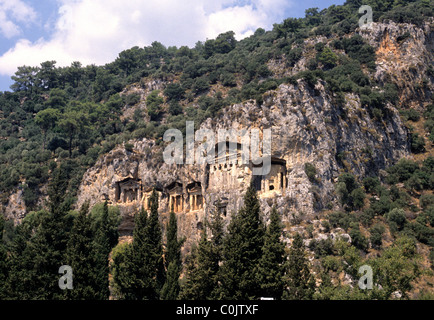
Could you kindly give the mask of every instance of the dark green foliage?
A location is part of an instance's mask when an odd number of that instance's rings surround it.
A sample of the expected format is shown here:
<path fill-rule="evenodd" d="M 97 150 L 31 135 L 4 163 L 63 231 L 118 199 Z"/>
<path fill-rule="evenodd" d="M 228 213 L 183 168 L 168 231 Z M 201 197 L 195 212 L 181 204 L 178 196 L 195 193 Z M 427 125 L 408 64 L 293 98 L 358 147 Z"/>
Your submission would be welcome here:
<path fill-rule="evenodd" d="M 217 299 L 221 299 L 223 292 L 220 279 L 223 274 L 219 266 L 223 258 L 222 255 L 224 234 L 223 230 L 224 226 L 223 218 L 219 210 L 214 210 L 211 220 L 207 225 L 212 235 L 208 241 L 206 229 L 204 229 L 201 239 L 197 247 L 194 248 L 192 254 L 187 257 L 186 266 L 186 281 L 182 289 L 180 296 L 181 299 L 196 300 Z"/>
<path fill-rule="evenodd" d="M 351 243 L 358 249 L 366 251 L 366 250 L 368 247 L 368 241 L 362 234 L 359 228 L 358 224 L 352 224 L 349 234 L 351 238 Z"/>
<path fill-rule="evenodd" d="M 315 282 L 314 278 L 311 274 L 309 261 L 307 259 L 302 237 L 297 233 L 294 238 L 288 255 L 287 263 L 285 267 L 286 269 L 285 280 L 287 287 L 284 294 L 284 299 L 297 300 L 308 300 L 312 299 L 315 289 Z"/>
<path fill-rule="evenodd" d="M 272 297 L 275 299 L 281 299 L 284 288 L 283 278 L 284 272 L 285 250 L 284 252 L 285 244 L 280 239 L 283 229 L 280 217 L 275 207 L 273 207 L 270 217 L 270 223 L 267 228 L 264 238 L 264 244 L 262 250 L 262 256 L 259 261 L 258 274 L 257 274 L 260 285 L 261 297 Z"/>
<path fill-rule="evenodd" d="M 365 177 L 367 178 L 363 179 L 363 185 L 365 189 L 366 192 L 371 193 L 375 193 L 380 185 L 380 181 L 379 181 L 378 177 Z"/>
<path fill-rule="evenodd" d="M 411 144 L 411 151 L 415 153 L 420 153 L 425 152 L 425 142 L 423 137 L 419 136 L 420 135 L 416 133 L 412 133 L 410 138 Z"/>
<path fill-rule="evenodd" d="M 423 209 L 427 209 L 433 206 L 434 206 L 434 195 L 430 194 L 424 194 L 426 195 L 422 195 L 419 200 L 420 205 L 422 208 Z"/>
<path fill-rule="evenodd" d="M 73 269 L 73 280 L 74 290 L 64 292 L 67 299 L 82 300 L 107 299 L 107 296 L 101 295 L 99 291 L 99 287 L 97 282 L 98 274 L 98 267 L 95 254 L 93 242 L 94 236 L 91 223 L 91 219 L 88 215 L 89 204 L 85 203 L 82 207 L 77 217 L 76 217 L 68 240 L 66 252 L 67 260 L 67 264 Z M 108 273 L 106 275 L 108 278 Z"/>
<path fill-rule="evenodd" d="M 406 222 L 407 222 L 405 212 L 403 209 L 399 209 L 395 208 L 388 212 L 386 216 L 387 220 L 392 231 L 395 231 L 393 232 L 399 231 L 403 229 Z"/>
<path fill-rule="evenodd" d="M 361 189 L 356 181 L 354 176 L 348 173 L 345 173 L 340 175 L 338 179 L 338 183 L 336 187 L 336 191 L 340 197 L 341 203 L 344 206 L 348 209 L 353 210 L 357 210 L 362 208 L 364 204 L 364 200 L 366 196 L 363 190 Z"/>
<path fill-rule="evenodd" d="M 162 288 L 161 293 L 161 299 L 166 300 L 176 300 L 178 297 L 180 290 L 179 278 L 180 272 L 180 267 L 176 262 L 172 261 L 171 263 L 170 261 L 167 271 L 167 276 L 166 281 Z"/>
<path fill-rule="evenodd" d="M 184 241 L 178 241 L 177 234 L 177 218 L 174 212 L 170 213 L 169 223 L 167 227 L 167 240 L 165 256 L 165 260 L 167 272 L 167 276 L 165 284 L 162 288 L 161 295 L 161 299 L 166 300 L 176 300 L 178 297 L 180 289 L 179 278 L 182 266 L 181 263 L 181 247 Z"/>
<path fill-rule="evenodd" d="M 164 91 L 164 95 L 168 98 L 169 101 L 175 100 L 176 101 L 182 100 L 184 97 L 185 91 L 180 84 L 176 83 L 171 83 L 170 85 L 169 83 Z"/>
<path fill-rule="evenodd" d="M 311 163 L 305 163 L 304 168 L 304 170 L 306 174 L 307 175 L 310 182 L 315 183 L 318 181 L 316 177 L 317 171 L 316 172 L 316 167 Z"/>
<path fill-rule="evenodd" d="M 309 249 L 313 251 L 315 254 L 315 258 L 317 259 L 330 255 L 332 255 L 334 251 L 333 241 L 330 237 L 326 239 L 322 239 L 318 240 L 313 239 L 309 244 Z"/>
<path fill-rule="evenodd" d="M 112 249 L 117 243 L 117 236 L 113 236 L 113 228 L 117 228 L 117 224 L 113 225 L 111 222 L 107 201 L 104 203 L 100 222 L 95 224 L 96 228 L 95 231 L 95 239 L 93 244 L 94 246 L 97 269 L 96 273 L 97 275 L 95 290 L 97 294 L 95 298 L 100 299 L 108 299 L 110 294 L 109 289 L 109 255 Z"/>
<path fill-rule="evenodd" d="M 8 277 L 8 263 L 7 250 L 3 240 L 3 238 L 5 222 L 3 215 L 0 215 L 0 299 L 3 300 L 7 298 L 8 298 L 7 292 L 6 281 Z"/>
<path fill-rule="evenodd" d="M 370 237 L 371 245 L 376 248 L 377 248 L 381 247 L 382 243 L 382 236 L 385 231 L 385 227 L 381 224 L 375 224 L 370 230 Z"/>
<path fill-rule="evenodd" d="M 333 228 L 337 228 L 338 227 L 348 230 L 351 224 L 351 223 L 355 221 L 355 217 L 351 214 L 346 212 L 338 211 L 337 212 L 333 212 L 329 214 L 328 218 L 330 223 Z"/>
<path fill-rule="evenodd" d="M 133 152 L 134 145 L 130 143 L 126 143 L 124 146 L 126 151 L 131 152 Z"/>
<path fill-rule="evenodd" d="M 400 113 L 403 116 L 404 120 L 408 120 L 416 122 L 417 121 L 420 119 L 420 114 L 414 109 L 409 109 L 407 110 L 401 110 Z"/>
<path fill-rule="evenodd" d="M 151 118 L 151 120 L 158 120 L 161 115 L 162 111 L 161 109 L 161 105 L 164 101 L 162 97 L 159 96 L 159 92 L 158 90 L 154 90 L 147 96 L 146 101 L 147 108 L 148 112 L 148 114 Z"/>
<path fill-rule="evenodd" d="M 260 286 L 256 279 L 257 268 L 262 255 L 262 249 L 264 233 L 264 229 L 260 214 L 260 207 L 255 188 L 251 185 L 247 190 L 244 200 L 244 205 L 236 215 L 235 213 L 228 227 L 228 232 L 224 241 L 223 252 L 224 260 L 221 278 L 224 291 L 223 297 L 230 299 L 249 299 L 259 297 Z"/>

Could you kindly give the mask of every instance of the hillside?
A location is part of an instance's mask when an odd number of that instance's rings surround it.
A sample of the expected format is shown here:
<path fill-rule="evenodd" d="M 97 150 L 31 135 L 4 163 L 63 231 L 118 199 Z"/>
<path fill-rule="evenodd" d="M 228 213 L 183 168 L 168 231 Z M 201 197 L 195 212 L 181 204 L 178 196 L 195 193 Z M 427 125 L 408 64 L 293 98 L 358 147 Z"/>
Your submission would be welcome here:
<path fill-rule="evenodd" d="M 5 219 L 2 245 L 9 256 L 32 251 L 33 241 L 51 226 L 44 220 L 56 207 L 65 214 L 65 232 L 68 236 L 79 217 L 78 211 L 89 203 L 94 233 L 101 228 L 102 201 L 110 205 L 110 215 L 120 214 L 119 223 L 106 217 L 119 233 L 111 243 L 113 262 L 111 273 L 117 279 L 123 252 L 136 236 L 137 217 L 142 208 L 152 212 L 152 190 L 158 191 L 158 211 L 165 251 L 171 211 L 176 213 L 178 239 L 186 238 L 182 245 L 182 285 L 189 284 L 189 260 L 215 212 L 222 213 L 226 232 L 230 232 L 231 221 L 246 205 L 246 191 L 253 179 L 257 194 L 261 219 L 269 226 L 274 207 L 283 223 L 282 240 L 289 252 L 297 233 L 301 234 L 316 286 L 314 299 L 366 298 L 371 299 L 434 298 L 434 173 L 433 134 L 434 112 L 434 29 L 433 1 L 370 1 L 374 14 L 373 28 L 360 29 L 358 9 L 363 1 L 352 1 L 320 11 L 311 8 L 302 19 L 288 18 L 268 32 L 260 28 L 250 37 L 237 42 L 231 30 L 192 48 L 165 47 L 158 41 L 145 48 L 135 47 L 121 52 L 115 61 L 104 66 L 86 66 L 74 61 L 70 67 L 57 67 L 55 61 L 44 62 L 38 67 L 21 66 L 13 78 L 12 92 L 0 92 L 0 209 Z M 193 121 L 197 129 L 271 129 L 271 172 L 255 180 L 252 174 L 253 165 L 236 162 L 220 165 L 170 165 L 163 162 L 163 153 L 168 143 L 162 140 L 167 129 L 179 129 L 185 137 L 187 121 Z M 386 290 L 366 294 L 357 290 L 358 266 L 373 265 L 376 281 Z M 111 294 L 118 298 L 129 297 L 121 288 L 123 283 L 111 280 Z M 30 267 L 21 261 L 16 274 Z M 18 292 L 13 297 L 32 297 Z"/>

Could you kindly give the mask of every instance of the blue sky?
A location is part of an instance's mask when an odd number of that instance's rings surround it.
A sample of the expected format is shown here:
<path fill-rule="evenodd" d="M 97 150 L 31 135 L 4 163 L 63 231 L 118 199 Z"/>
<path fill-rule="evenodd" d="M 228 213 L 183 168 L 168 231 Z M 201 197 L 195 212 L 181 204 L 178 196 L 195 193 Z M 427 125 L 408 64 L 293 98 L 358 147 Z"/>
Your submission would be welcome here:
<path fill-rule="evenodd" d="M 289 17 L 304 17 L 304 13 L 307 8 L 318 7 L 322 9 L 334 4 L 343 4 L 346 0 L 306 0 L 302 1 L 288 0 L 145 0 L 0 0 L 0 91 L 7 91 L 12 83 L 10 76 L 14 74 L 18 66 L 27 65 L 36 66 L 46 60 L 56 60 L 59 67 L 69 65 L 74 61 L 80 61 L 84 65 L 91 64 L 102 65 L 114 60 L 120 51 L 136 46 L 146 46 L 157 40 L 167 46 L 174 45 L 179 46 L 184 45 L 193 46 L 198 41 L 214 38 L 221 33 L 233 29 L 238 39 L 248 36 L 260 27 L 270 31 L 274 22 L 278 23 Z"/>

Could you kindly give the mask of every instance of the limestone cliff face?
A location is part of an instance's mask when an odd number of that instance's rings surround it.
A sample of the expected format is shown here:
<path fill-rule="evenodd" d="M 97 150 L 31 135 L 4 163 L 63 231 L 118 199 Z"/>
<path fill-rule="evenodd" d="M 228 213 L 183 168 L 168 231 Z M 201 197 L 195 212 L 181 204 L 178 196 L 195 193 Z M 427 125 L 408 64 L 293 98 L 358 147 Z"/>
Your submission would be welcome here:
<path fill-rule="evenodd" d="M 287 223 L 294 214 L 302 212 L 310 219 L 315 219 L 315 213 L 324 208 L 332 209 L 339 207 L 333 184 L 342 170 L 347 169 L 357 176 L 380 175 L 385 167 L 394 163 L 399 159 L 410 155 L 407 129 L 402 122 L 396 108 L 390 104 L 386 106 L 388 118 L 383 121 L 374 120 L 361 105 L 358 95 L 346 94 L 345 101 L 338 104 L 332 94 L 325 89 L 325 84 L 319 81 L 314 88 L 309 87 L 302 79 L 295 84 L 282 84 L 277 89 L 265 93 L 263 105 L 257 105 L 255 101 L 248 101 L 227 107 L 219 118 L 207 119 L 200 127 L 216 131 L 220 129 L 243 129 L 256 128 L 272 130 L 272 157 L 276 160 L 271 174 L 256 182 L 265 219 L 275 204 Z M 146 207 L 150 190 L 154 187 L 159 191 L 161 220 L 165 222 L 170 211 L 177 211 L 180 236 L 186 236 L 188 245 L 198 239 L 207 217 L 215 210 L 222 210 L 228 217 L 242 206 L 244 193 L 252 178 L 251 167 L 234 162 L 226 166 L 188 165 L 166 165 L 163 160 L 163 147 L 147 139 L 133 142 L 134 146 L 132 153 L 120 146 L 98 160 L 95 166 L 87 171 L 79 190 L 77 208 L 88 199 L 92 204 L 107 199 L 114 205 L 119 205 L 124 218 L 121 227 L 122 235 L 131 235 L 133 214 L 142 206 Z M 420 108 L 429 100 L 433 87 L 432 79 L 426 75 L 428 67 L 432 62 L 433 43 L 432 22 L 421 28 L 411 25 L 390 23 L 375 23 L 372 29 L 358 31 L 377 50 L 377 71 L 372 76 L 382 83 L 391 78 L 400 88 L 400 103 Z M 275 74 L 286 75 L 305 69 L 305 63 L 308 59 L 303 58 L 293 69 L 282 71 L 278 61 L 270 62 L 269 66 Z M 312 163 L 317 169 L 316 183 L 309 181 L 304 169 L 305 163 Z M 165 83 L 142 84 L 143 92 L 130 87 L 143 95 L 155 88 L 164 89 Z M 136 184 L 133 189 L 122 189 L 125 182 Z M 313 44 L 324 39 L 309 39 Z M 144 107 L 143 100 L 138 106 Z"/>
<path fill-rule="evenodd" d="M 374 23 L 370 29 L 358 30 L 365 40 L 376 49 L 377 61 L 377 70 L 375 74 L 375 78 L 379 83 L 383 83 L 392 81 L 397 85 L 400 97 L 400 104 L 405 107 L 414 107 L 420 109 L 424 101 L 428 101 L 431 97 L 434 88 L 432 80 L 427 73 L 428 69 L 433 66 L 434 40 L 434 19 L 430 18 L 421 28 L 415 26 L 415 25 L 390 21 L 383 23 Z"/>
<path fill-rule="evenodd" d="M 324 84 L 319 82 L 313 90 L 301 80 L 295 85 L 282 84 L 277 90 L 269 92 L 264 105 L 258 106 L 253 100 L 225 108 L 221 119 L 209 119 L 200 126 L 212 130 L 236 128 L 272 128 L 272 157 L 279 159 L 283 169 L 281 176 L 266 177 L 259 190 L 263 213 L 267 216 L 272 206 L 276 204 L 285 221 L 289 221 L 292 214 L 301 212 L 312 217 L 315 212 L 328 206 L 337 207 L 333 183 L 340 173 L 337 155 L 342 155 L 342 162 L 356 175 L 377 174 L 379 170 L 409 154 L 407 132 L 396 110 L 389 106 L 391 116 L 387 124 L 376 122 L 362 109 L 358 98 L 351 94 L 347 95 L 344 109 L 333 104 L 332 97 L 325 91 Z M 216 204 L 222 201 L 228 219 L 231 212 L 237 211 L 242 205 L 244 193 L 252 177 L 250 169 L 239 166 L 215 169 L 204 165 L 166 165 L 162 157 L 162 148 L 147 140 L 134 141 L 133 152 L 126 151 L 122 145 L 100 159 L 95 166 L 87 171 L 80 188 L 77 206 L 88 200 L 93 204 L 106 198 L 114 205 L 118 204 L 124 217 L 121 229 L 124 235 L 130 234 L 132 227 L 132 216 L 142 206 L 146 206 L 146 192 L 155 186 L 160 192 L 160 209 L 163 222 L 171 210 L 178 211 L 180 235 L 196 242 L 206 218 L 213 210 L 217 210 Z M 140 184 L 141 195 L 126 201 L 120 198 L 117 184 L 129 178 Z M 188 185 L 199 182 L 202 206 L 192 207 Z M 303 166 L 308 162 L 314 164 L 317 170 L 318 183 L 310 183 Z M 177 208 L 171 205 L 172 185 L 179 182 L 181 207 Z M 218 170 L 228 170 L 238 183 L 238 189 L 232 187 L 233 183 L 223 181 L 218 175 Z M 270 183 L 276 184 L 271 191 Z"/>

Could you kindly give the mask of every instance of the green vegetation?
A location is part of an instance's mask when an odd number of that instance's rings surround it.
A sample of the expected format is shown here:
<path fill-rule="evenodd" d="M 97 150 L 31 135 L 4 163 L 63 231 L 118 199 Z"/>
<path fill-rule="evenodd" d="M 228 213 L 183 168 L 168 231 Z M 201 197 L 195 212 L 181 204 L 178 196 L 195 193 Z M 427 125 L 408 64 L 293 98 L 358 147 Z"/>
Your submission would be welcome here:
<path fill-rule="evenodd" d="M 406 299 L 420 273 L 419 247 L 426 249 L 432 269 L 434 258 L 434 202 L 432 192 L 434 185 L 434 159 L 424 155 L 434 140 L 434 104 L 427 105 L 423 113 L 404 105 L 400 112 L 403 120 L 408 121 L 410 150 L 426 160 L 418 161 L 403 159 L 387 168 L 385 175 L 358 177 L 348 171 L 344 150 L 338 150 L 336 157 L 341 172 L 335 187 L 341 209 L 327 213 L 321 224 L 326 233 L 341 227 L 352 239 L 311 239 L 307 246 L 301 233 L 294 236 L 288 252 L 280 236 L 284 233 L 276 207 L 271 212 L 266 226 L 254 188 L 249 188 L 242 209 L 234 214 L 227 229 L 220 214 L 216 212 L 205 225 L 200 242 L 182 262 L 179 251 L 184 240 L 177 238 L 177 218 L 171 214 L 164 247 L 162 230 L 158 218 L 158 199 L 154 191 L 150 212 L 136 212 L 133 242 L 118 245 L 119 210 L 102 203 L 91 208 L 85 203 L 78 212 L 71 210 L 84 172 L 96 162 L 99 156 L 122 144 L 127 152 L 135 152 L 131 139 L 153 138 L 159 146 L 166 128 L 185 129 L 185 120 L 194 120 L 197 127 L 208 118 L 216 119 L 225 106 L 251 100 L 265 107 L 268 93 L 283 84 L 297 85 L 304 81 L 313 92 L 318 83 L 323 83 L 339 110 L 339 117 L 345 118 L 345 94 L 352 93 L 360 99 L 362 109 L 379 125 L 386 125 L 391 116 L 387 104 L 398 105 L 398 87 L 393 82 L 377 83 L 375 79 L 375 50 L 359 35 L 353 33 L 358 25 L 360 4 L 372 5 L 375 21 L 390 20 L 420 25 L 434 14 L 433 0 L 401 1 L 392 0 L 366 1 L 349 0 L 342 6 L 332 6 L 321 11 L 317 8 L 308 9 L 304 18 L 288 18 L 268 31 L 259 28 L 251 37 L 237 41 L 233 32 L 229 31 L 209 40 L 197 43 L 195 47 L 166 47 L 157 41 L 143 48 L 135 47 L 121 52 L 114 62 L 101 66 L 84 66 L 75 61 L 68 67 L 57 67 L 55 61 L 42 62 L 39 66 L 21 66 L 13 77 L 12 92 L 0 92 L 0 202 L 5 206 L 11 194 L 21 191 L 27 208 L 26 216 L 18 226 L 0 216 L 0 299 L 109 299 L 109 271 L 112 276 L 113 295 L 120 299 L 247 299 L 268 296 L 280 299 L 391 299 L 396 290 Z M 361 292 L 357 287 L 358 269 L 363 263 L 373 266 L 375 289 Z M 74 271 L 74 291 L 61 291 L 57 285 L 59 265 L 70 264 Z M 288 77 L 279 75 L 268 63 L 281 61 L 286 71 L 298 70 L 304 53 L 312 49 L 307 69 Z M 322 182 L 313 163 L 305 163 L 304 170 L 314 188 Z M 336 281 L 342 271 L 351 276 L 351 286 Z M 314 36 L 323 36 L 323 42 L 312 45 L 304 40 Z M 422 121 L 425 132 L 415 132 L 410 123 Z M 396 39 L 404 44 L 411 35 L 405 32 Z M 157 82 L 159 90 L 148 90 L 150 82 Z M 308 263 L 309 248 L 317 262 Z M 146 89 L 143 97 L 130 88 Z M 428 67 L 427 76 L 433 76 L 433 69 Z M 315 235 L 311 224 L 307 235 Z M 47 204 L 41 201 L 48 194 Z M 113 263 L 108 264 L 110 252 Z M 125 116 L 130 108 L 132 116 Z M 317 287 L 314 280 L 321 280 Z"/>

